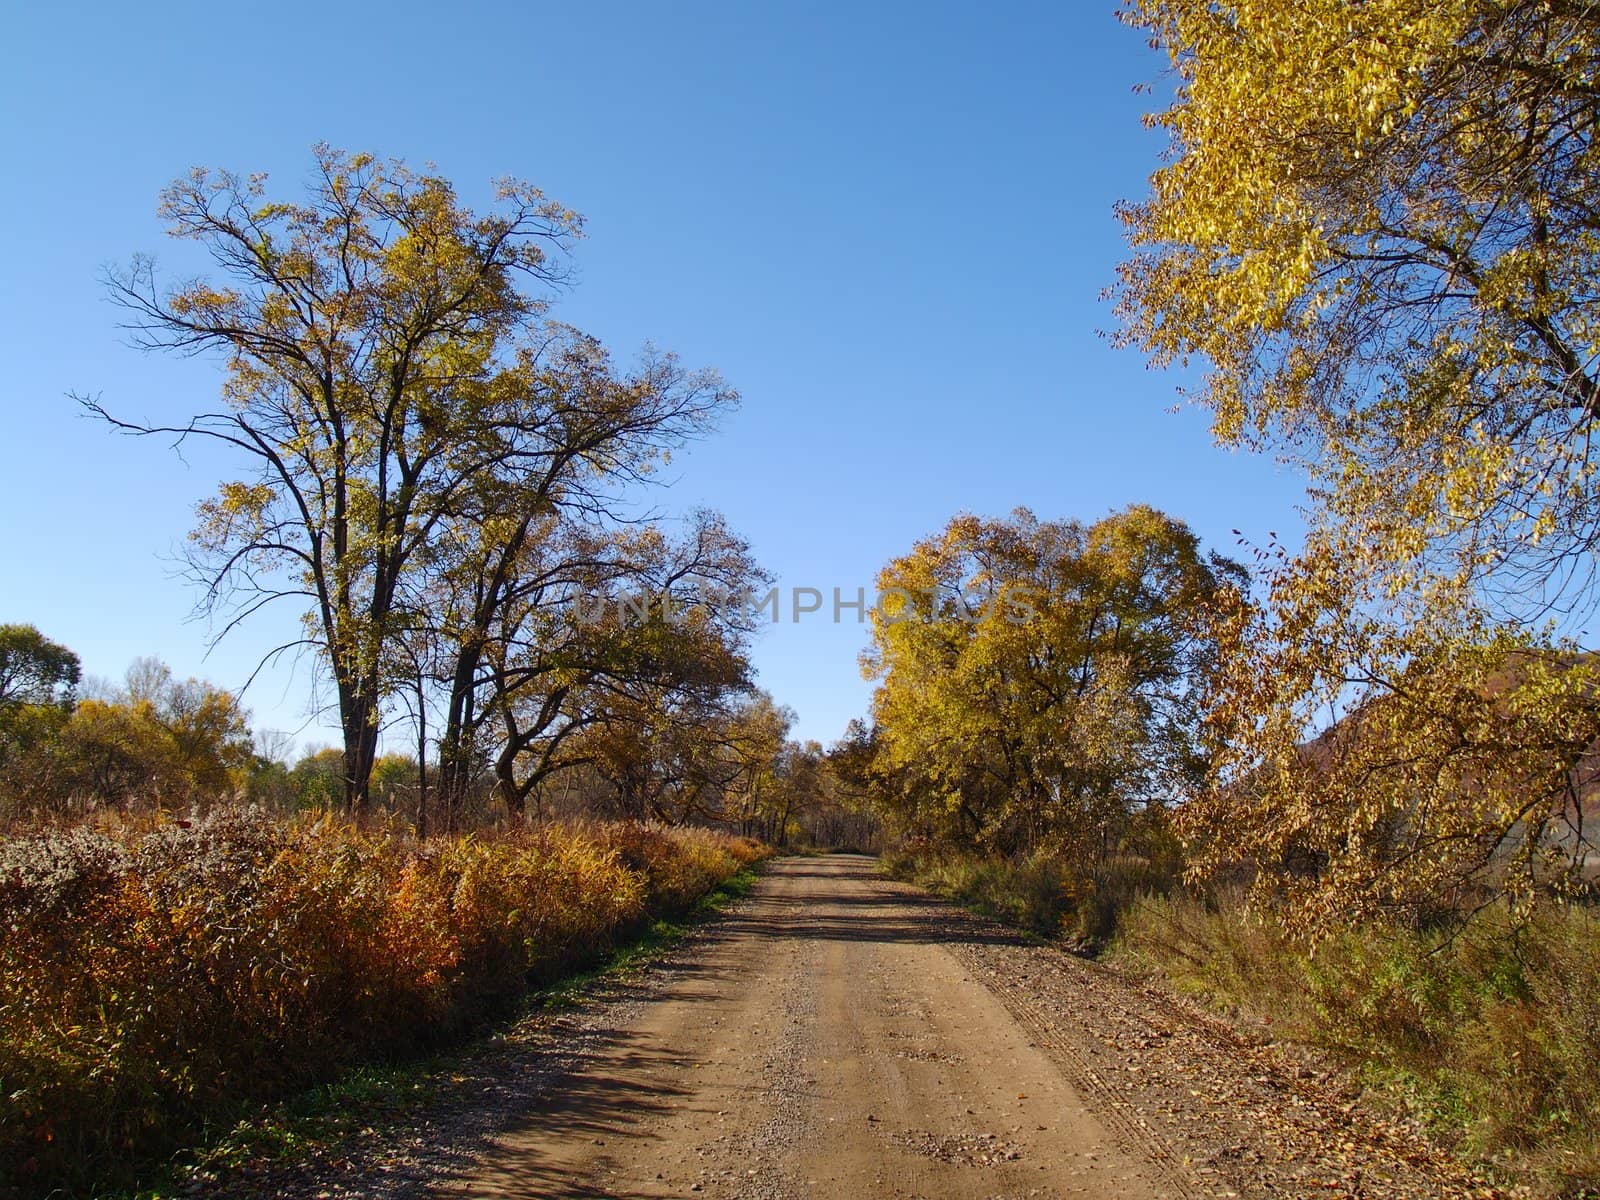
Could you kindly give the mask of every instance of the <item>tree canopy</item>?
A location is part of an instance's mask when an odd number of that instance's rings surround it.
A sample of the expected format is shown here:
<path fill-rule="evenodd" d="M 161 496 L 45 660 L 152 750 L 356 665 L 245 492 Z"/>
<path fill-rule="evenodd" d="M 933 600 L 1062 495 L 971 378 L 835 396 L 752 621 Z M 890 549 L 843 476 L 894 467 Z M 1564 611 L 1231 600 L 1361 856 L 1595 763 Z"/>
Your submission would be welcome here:
<path fill-rule="evenodd" d="M 1198 359 L 1206 374 L 1197 393 L 1223 443 L 1273 450 L 1305 468 L 1313 487 L 1307 543 L 1294 554 L 1263 548 L 1264 596 L 1238 610 L 1212 730 L 1219 750 L 1216 804 L 1197 807 L 1214 865 L 1241 852 L 1272 865 L 1306 839 L 1321 846 L 1326 911 L 1430 894 L 1442 871 L 1531 895 L 1539 871 L 1505 874 L 1507 856 L 1541 857 L 1549 821 L 1571 804 L 1565 775 L 1598 734 L 1592 669 L 1568 640 L 1593 611 L 1599 503 L 1591 445 L 1600 415 L 1600 210 L 1593 204 L 1600 160 L 1600 16 L 1589 5 L 1533 0 L 1394 0 L 1384 3 L 1211 4 L 1202 0 L 1131 0 L 1122 14 L 1171 56 L 1173 102 L 1149 120 L 1171 140 L 1149 197 L 1121 208 L 1133 252 L 1117 290 L 1125 337 L 1160 365 Z M 1303 744 L 1330 721 L 1367 714 L 1335 739 L 1340 755 L 1308 754 Z M 1529 771 L 1540 748 L 1548 752 L 1534 794 Z M 1328 804 L 1327 781 L 1359 782 Z"/>
<path fill-rule="evenodd" d="M 188 353 L 219 351 L 227 364 L 221 406 L 175 421 L 127 421 L 91 399 L 87 406 L 125 432 L 210 438 L 232 448 L 247 470 L 200 505 L 189 561 L 223 632 L 276 600 L 304 607 L 306 644 L 317 648 L 331 678 L 343 731 L 347 797 L 364 804 L 385 706 L 395 690 L 396 648 L 417 623 L 440 548 L 472 545 L 487 528 L 505 546 L 547 525 L 553 513 L 603 517 L 677 445 L 702 429 L 735 396 L 714 373 L 686 371 L 673 357 L 648 350 L 635 369 L 621 370 L 597 341 L 548 317 L 550 288 L 564 277 L 563 253 L 582 230 L 579 217 L 522 181 L 501 180 L 486 214 L 463 206 L 448 180 L 389 161 L 320 146 L 309 191 L 302 202 L 268 199 L 265 177 L 199 169 L 164 191 L 160 210 L 172 235 L 203 246 L 222 276 L 162 286 L 147 256 L 111 276 L 110 287 L 140 345 Z"/>
<path fill-rule="evenodd" d="M 1024 509 L 1001 521 L 962 516 L 883 569 L 878 586 L 891 598 L 873 612 L 872 643 L 862 662 L 867 675 L 880 681 L 873 700 L 880 769 L 902 822 L 936 836 L 1010 852 L 1048 841 L 1095 838 L 1129 810 L 1179 799 L 1199 770 L 1199 694 L 1213 665 L 1210 613 L 1218 594 L 1240 581 L 1237 566 L 1203 552 L 1185 525 L 1149 507 L 1135 506 L 1087 526 L 1073 521 L 1041 521 Z"/>
<path fill-rule="evenodd" d="M 24 624 L 0 624 L 0 708 L 16 705 L 41 705 L 70 706 L 81 676 L 80 659 L 72 650 L 43 636 L 35 626 Z"/>

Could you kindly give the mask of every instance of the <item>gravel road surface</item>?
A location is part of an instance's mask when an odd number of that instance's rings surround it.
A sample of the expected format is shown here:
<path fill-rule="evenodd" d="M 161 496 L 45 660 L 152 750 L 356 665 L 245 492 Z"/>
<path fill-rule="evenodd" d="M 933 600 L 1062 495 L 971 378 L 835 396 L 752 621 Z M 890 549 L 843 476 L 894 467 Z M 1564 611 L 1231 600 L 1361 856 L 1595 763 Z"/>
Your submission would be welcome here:
<path fill-rule="evenodd" d="M 1406 1128 L 1369 1113 L 1339 1076 L 1133 981 L 882 880 L 866 857 L 835 856 L 777 861 L 745 904 L 716 923 L 661 972 L 644 1000 L 587 1024 L 582 1052 L 472 1158 L 429 1187 L 434 1196 L 546 1197 L 904 1198 L 1286 1196 L 1494 1196 Z"/>

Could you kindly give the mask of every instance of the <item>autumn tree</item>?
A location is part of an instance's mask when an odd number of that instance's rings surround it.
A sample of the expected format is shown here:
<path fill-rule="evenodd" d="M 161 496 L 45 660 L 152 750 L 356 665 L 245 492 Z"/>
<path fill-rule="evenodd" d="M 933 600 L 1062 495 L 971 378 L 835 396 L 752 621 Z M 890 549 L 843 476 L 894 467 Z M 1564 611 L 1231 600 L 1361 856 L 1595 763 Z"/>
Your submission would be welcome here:
<path fill-rule="evenodd" d="M 789 718 L 765 694 L 752 692 L 748 663 L 739 655 L 705 658 L 706 671 L 659 680 L 635 680 L 624 686 L 611 688 L 568 747 L 566 763 L 587 765 L 610 792 L 604 810 L 625 819 L 652 819 L 670 823 L 740 823 L 750 789 L 782 744 L 782 731 L 769 737 L 774 720 L 786 731 Z"/>
<path fill-rule="evenodd" d="M 81 674 L 80 660 L 73 651 L 43 636 L 35 626 L 23 624 L 0 625 L 0 709 L 18 705 L 45 705 L 70 708 Z"/>
<path fill-rule="evenodd" d="M 485 766 L 492 770 L 500 798 L 514 816 L 524 814 L 529 796 L 575 760 L 564 751 L 572 736 L 597 723 L 691 699 L 695 704 L 718 703 L 723 693 L 744 688 L 750 672 L 745 652 L 752 626 L 741 606 L 726 602 L 765 581 L 747 546 L 715 512 L 690 513 L 676 537 L 657 523 L 617 524 L 553 513 L 536 523 L 520 519 L 509 530 L 489 519 L 469 530 L 464 552 L 445 560 L 436 633 L 441 653 L 439 676 L 445 691 L 440 739 L 440 776 L 448 805 L 457 802 Z"/>
<path fill-rule="evenodd" d="M 166 190 L 160 208 L 173 236 L 201 245 L 223 277 L 161 286 L 149 258 L 139 258 L 109 282 L 139 345 L 188 353 L 221 352 L 227 366 L 221 406 L 177 421 L 136 422 L 114 416 L 95 399 L 86 406 L 122 431 L 214 440 L 237 455 L 247 471 L 200 506 L 190 562 L 223 633 L 276 601 L 306 606 L 304 643 L 317 648 L 332 681 L 342 730 L 346 803 L 364 807 L 377 750 L 380 719 L 393 690 L 393 647 L 417 616 L 405 606 L 428 551 L 453 523 L 538 521 L 553 510 L 602 511 L 734 397 L 714 374 L 686 371 L 672 357 L 649 353 L 636 370 L 619 370 L 596 340 L 549 319 L 549 291 L 564 275 L 562 254 L 582 228 L 578 216 L 518 180 L 501 181 L 485 214 L 464 207 L 448 180 L 368 156 L 322 148 L 304 201 L 270 200 L 264 177 L 198 169 Z"/>
<path fill-rule="evenodd" d="M 14 803 L 30 802 L 42 775 L 47 774 L 44 763 L 35 760 L 48 758 L 49 748 L 72 713 L 81 676 L 80 659 L 72 650 L 43 636 L 35 626 L 24 624 L 0 624 L 0 798 L 8 798 Z"/>
<path fill-rule="evenodd" d="M 774 799 L 767 805 L 769 831 L 759 835 L 772 844 L 785 847 L 795 840 L 804 846 L 861 850 L 876 848 L 877 821 L 867 792 L 854 788 L 841 773 L 837 747 L 826 751 L 818 740 L 789 740 L 776 760 L 774 772 L 778 785 Z"/>
<path fill-rule="evenodd" d="M 343 760 L 343 752 L 334 747 L 319 747 L 303 755 L 293 766 L 289 772 L 290 783 L 298 803 L 307 808 L 333 809 L 341 800 L 343 795 L 343 782 L 347 774 Z"/>
<path fill-rule="evenodd" d="M 124 689 L 114 698 L 138 718 L 155 726 L 162 738 L 164 767 L 183 799 L 224 799 L 254 758 L 254 745 L 248 727 L 246 713 L 235 695 L 199 678 L 177 679 L 167 665 L 154 658 L 136 659 L 126 674 Z"/>
<path fill-rule="evenodd" d="M 796 716 L 792 710 L 776 703 L 769 694 L 757 691 L 730 710 L 713 743 L 703 744 L 723 819 L 736 824 L 740 832 L 782 845 L 786 842 L 790 815 L 797 800 L 792 777 L 796 746 L 787 738 Z"/>
<path fill-rule="evenodd" d="M 246 780 L 255 756 L 243 709 L 233 695 L 200 679 L 179 680 L 158 659 L 136 659 L 122 685 L 91 684 L 88 695 L 68 708 L 52 706 L 59 719 L 32 727 L 37 735 L 13 760 L 0 763 L 0 787 L 14 805 L 58 810 L 72 803 L 87 805 L 186 805 L 227 800 Z"/>
<path fill-rule="evenodd" d="M 1309 537 L 1296 554 L 1264 549 L 1266 596 L 1237 617 L 1215 729 L 1220 755 L 1216 806 L 1192 811 L 1224 823 L 1195 828 L 1214 849 L 1271 864 L 1306 839 L 1323 846 L 1324 911 L 1426 898 L 1449 875 L 1531 896 L 1539 871 L 1504 872 L 1507 858 L 1540 856 L 1544 829 L 1570 802 L 1570 771 L 1599 733 L 1592 674 L 1569 641 L 1595 609 L 1594 547 L 1600 512 L 1591 447 L 1600 410 L 1600 211 L 1594 205 L 1600 113 L 1600 16 L 1588 5 L 1531 0 L 1250 5 L 1184 0 L 1130 0 L 1123 15 L 1171 57 L 1174 98 L 1150 123 L 1170 139 L 1148 199 L 1121 208 L 1134 254 L 1122 267 L 1118 298 L 1127 340 L 1162 365 L 1196 360 L 1206 373 L 1197 394 L 1223 444 L 1271 450 L 1303 466 L 1314 485 Z M 1321 728 L 1362 711 L 1366 740 L 1340 734 L 1350 804 L 1326 805 L 1302 745 Z M 1373 830 L 1409 827 L 1383 870 Z"/>
<path fill-rule="evenodd" d="M 1001 521 L 962 516 L 882 570 L 865 672 L 880 682 L 873 699 L 877 775 L 900 826 L 959 844 L 1015 852 L 1048 842 L 1089 849 L 1130 810 L 1180 798 L 1201 768 L 1197 694 L 1214 668 L 1213 607 L 1240 579 L 1234 563 L 1202 553 L 1194 535 L 1181 523 L 1148 507 L 1135 506 L 1091 524 L 1040 521 L 1024 509 Z"/>
<path fill-rule="evenodd" d="M 818 791 L 802 819 L 804 836 L 814 845 L 871 852 L 880 847 L 882 824 L 876 801 L 880 782 L 874 773 L 877 744 L 876 731 L 860 718 L 853 718 L 848 724 L 843 736 L 829 747 L 823 756 Z"/>

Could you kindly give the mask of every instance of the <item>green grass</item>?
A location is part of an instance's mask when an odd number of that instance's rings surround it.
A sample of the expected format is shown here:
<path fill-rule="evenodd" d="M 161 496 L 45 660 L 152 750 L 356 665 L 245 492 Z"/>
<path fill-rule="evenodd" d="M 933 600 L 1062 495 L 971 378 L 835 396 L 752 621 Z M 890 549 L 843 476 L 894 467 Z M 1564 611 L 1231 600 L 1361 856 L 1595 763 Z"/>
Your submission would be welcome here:
<path fill-rule="evenodd" d="M 461 1080 L 460 1069 L 469 1057 L 488 1052 L 494 1034 L 481 1032 L 472 1042 L 441 1054 L 390 1064 L 367 1065 L 351 1070 L 337 1080 L 308 1090 L 207 1135 L 142 1185 L 128 1191 L 104 1193 L 101 1200 L 174 1200 L 195 1184 L 246 1168 L 296 1161 L 329 1149 L 365 1130 L 383 1131 Z M 621 980 L 651 965 L 692 931 L 751 893 L 766 863 L 760 862 L 745 867 L 702 897 L 684 914 L 652 921 L 605 953 L 592 965 L 528 994 L 515 1016 L 496 1026 L 502 1031 L 536 1014 L 582 1008 L 601 984 Z"/>

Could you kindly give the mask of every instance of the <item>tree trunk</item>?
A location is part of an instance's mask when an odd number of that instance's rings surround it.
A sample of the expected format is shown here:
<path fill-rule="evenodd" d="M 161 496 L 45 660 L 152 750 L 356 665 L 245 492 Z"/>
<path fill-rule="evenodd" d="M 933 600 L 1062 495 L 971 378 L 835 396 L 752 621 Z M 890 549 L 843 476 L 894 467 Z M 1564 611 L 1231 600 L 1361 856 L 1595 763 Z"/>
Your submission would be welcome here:
<path fill-rule="evenodd" d="M 426 701 L 423 679 L 419 672 L 417 684 L 417 711 L 418 733 L 417 747 L 418 787 L 416 814 L 416 835 L 419 841 L 428 837 L 427 804 L 427 734 Z"/>
<path fill-rule="evenodd" d="M 344 746 L 345 809 L 359 819 L 367 815 L 370 799 L 370 781 L 375 762 L 378 739 L 378 724 L 371 699 L 357 695 L 346 705 L 342 723 Z"/>
<path fill-rule="evenodd" d="M 476 668 L 481 654 L 473 647 L 464 647 L 459 653 L 451 684 L 451 692 L 444 729 L 439 741 L 439 766 L 436 773 L 438 790 L 442 799 L 446 829 L 453 833 L 476 777 L 476 765 L 471 748 L 477 716 L 474 710 Z"/>
<path fill-rule="evenodd" d="M 497 759 L 495 766 L 496 790 L 514 821 L 519 824 L 524 821 L 526 809 L 526 794 L 517 784 L 515 777 L 515 767 L 516 755 L 514 748 L 509 747 Z"/>

